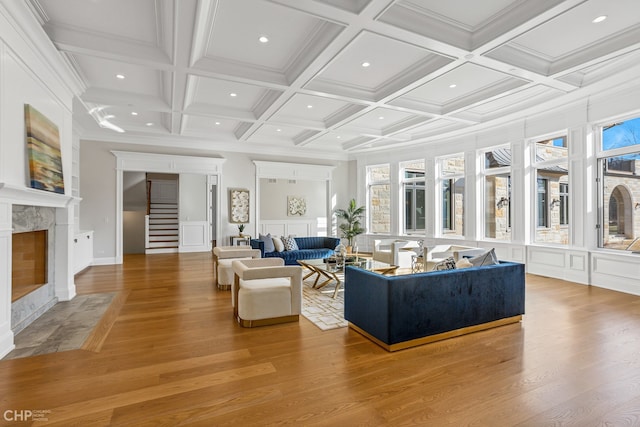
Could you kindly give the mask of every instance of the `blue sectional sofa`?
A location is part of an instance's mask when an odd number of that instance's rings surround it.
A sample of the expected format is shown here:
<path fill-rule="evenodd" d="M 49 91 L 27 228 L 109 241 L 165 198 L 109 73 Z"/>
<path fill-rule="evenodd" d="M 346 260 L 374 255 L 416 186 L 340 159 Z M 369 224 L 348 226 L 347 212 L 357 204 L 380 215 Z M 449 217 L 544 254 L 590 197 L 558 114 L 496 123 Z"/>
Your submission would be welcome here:
<path fill-rule="evenodd" d="M 525 276 L 523 263 L 501 262 L 499 264 L 477 267 L 394 276 L 387 276 L 348 266 L 345 275 L 345 317 L 351 328 L 361 333 L 389 351 L 393 351 L 520 321 L 525 309 Z"/>
<path fill-rule="evenodd" d="M 334 254 L 334 250 L 340 243 L 340 239 L 333 237 L 295 237 L 299 250 L 278 252 L 274 251 L 265 253 L 264 246 L 264 241 L 256 239 L 251 239 L 250 244 L 253 249 L 260 249 L 263 258 L 274 257 L 279 257 L 284 259 L 286 265 L 297 265 L 297 260 L 319 259 L 328 257 Z"/>

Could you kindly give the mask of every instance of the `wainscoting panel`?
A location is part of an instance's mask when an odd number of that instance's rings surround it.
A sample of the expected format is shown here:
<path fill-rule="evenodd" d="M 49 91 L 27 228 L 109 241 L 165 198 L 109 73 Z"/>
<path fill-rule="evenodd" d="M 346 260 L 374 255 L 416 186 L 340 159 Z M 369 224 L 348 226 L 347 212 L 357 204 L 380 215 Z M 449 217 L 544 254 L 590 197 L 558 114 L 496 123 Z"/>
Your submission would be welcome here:
<path fill-rule="evenodd" d="M 640 295 L 640 256 L 620 251 L 620 254 L 610 253 L 591 253 L 591 283 L 596 286 L 628 293 L 636 295 Z"/>
<path fill-rule="evenodd" d="M 318 230 L 315 221 L 311 220 L 263 220 L 260 224 L 260 233 L 264 235 L 269 234 L 269 233 L 274 236 L 287 236 L 292 235 L 298 237 L 317 236 Z"/>
<path fill-rule="evenodd" d="M 589 255 L 587 251 L 579 251 L 563 248 L 532 246 L 527 246 L 527 273 L 567 280 L 583 284 L 589 284 L 589 276 L 588 263 Z"/>
<path fill-rule="evenodd" d="M 211 250 L 209 243 L 207 240 L 208 232 L 208 221 L 191 221 L 189 222 L 180 222 L 180 241 L 179 252 L 205 252 Z"/>

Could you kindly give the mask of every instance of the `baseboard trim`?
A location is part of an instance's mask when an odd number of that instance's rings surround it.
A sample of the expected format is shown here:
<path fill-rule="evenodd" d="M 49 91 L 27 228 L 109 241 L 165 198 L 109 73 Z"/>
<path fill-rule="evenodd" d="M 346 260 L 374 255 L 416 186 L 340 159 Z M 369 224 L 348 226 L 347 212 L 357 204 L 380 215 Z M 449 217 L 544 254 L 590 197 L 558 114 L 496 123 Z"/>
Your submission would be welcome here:
<path fill-rule="evenodd" d="M 392 344 L 388 344 L 373 336 L 357 326 L 349 322 L 348 327 L 369 339 L 381 347 L 390 352 L 401 350 L 451 338 L 468 334 L 501 326 L 520 322 L 522 319 L 522 315 L 519 315 L 497 320 L 441 333 L 424 337 Z"/>

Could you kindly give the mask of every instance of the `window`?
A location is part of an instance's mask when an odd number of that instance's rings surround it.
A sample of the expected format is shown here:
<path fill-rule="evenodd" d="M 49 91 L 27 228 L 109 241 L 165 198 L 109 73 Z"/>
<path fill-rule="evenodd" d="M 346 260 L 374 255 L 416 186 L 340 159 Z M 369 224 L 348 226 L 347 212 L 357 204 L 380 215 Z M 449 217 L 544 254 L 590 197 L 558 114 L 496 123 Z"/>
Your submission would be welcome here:
<path fill-rule="evenodd" d="M 404 233 L 423 232 L 425 228 L 425 165 L 424 161 L 415 161 L 401 164 L 402 182 L 404 205 Z"/>
<path fill-rule="evenodd" d="M 439 179 L 441 191 L 441 229 L 442 235 L 450 236 L 453 235 L 462 236 L 464 233 L 464 189 L 465 185 L 464 174 L 464 154 L 445 157 L 438 159 L 439 171 Z"/>
<path fill-rule="evenodd" d="M 568 161 L 568 144 L 566 136 L 559 136 L 533 142 L 533 158 L 532 163 L 535 174 L 535 187 L 536 195 L 534 208 L 535 212 L 535 226 L 533 241 L 539 243 L 568 244 L 569 222 L 569 184 Z"/>
<path fill-rule="evenodd" d="M 385 165 L 367 166 L 367 187 L 368 191 L 367 204 L 367 209 L 369 228 L 370 233 L 390 233 L 391 225 L 390 217 L 391 213 L 390 168 L 388 164 Z"/>
<path fill-rule="evenodd" d="M 568 191 L 568 183 L 559 183 L 560 192 L 560 207 L 559 205 L 560 211 L 560 226 L 567 226 L 569 223 L 568 214 L 569 216 L 569 211 L 568 202 L 569 198 Z"/>
<path fill-rule="evenodd" d="M 548 227 L 548 209 L 549 209 L 547 197 L 548 187 L 548 180 L 544 178 L 537 178 L 537 227 Z"/>
<path fill-rule="evenodd" d="M 453 212 L 455 208 L 455 202 L 453 199 L 452 195 L 453 179 L 444 179 L 442 182 L 442 225 L 443 231 L 451 230 L 453 227 Z"/>
<path fill-rule="evenodd" d="M 599 215 L 600 227 L 599 246 L 610 249 L 639 251 L 640 247 L 640 217 L 640 162 L 640 117 L 606 124 L 600 128 L 601 149 L 598 155 L 600 184 L 599 194 L 600 202 Z"/>
<path fill-rule="evenodd" d="M 501 240 L 511 240 L 511 152 L 510 147 L 498 147 L 484 153 L 484 212 L 484 237 Z"/>

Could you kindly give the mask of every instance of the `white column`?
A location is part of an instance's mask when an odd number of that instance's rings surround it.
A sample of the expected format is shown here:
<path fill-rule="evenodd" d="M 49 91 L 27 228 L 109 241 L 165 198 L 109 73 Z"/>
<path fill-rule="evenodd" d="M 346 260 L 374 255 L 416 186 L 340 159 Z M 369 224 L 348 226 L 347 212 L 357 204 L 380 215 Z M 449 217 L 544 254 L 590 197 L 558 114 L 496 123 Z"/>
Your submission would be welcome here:
<path fill-rule="evenodd" d="M 59 301 L 67 301 L 73 299 L 76 294 L 76 289 L 74 281 L 74 247 L 73 243 L 74 239 L 74 213 L 72 208 L 69 207 L 65 208 L 56 208 L 56 215 L 55 238 L 55 294 Z"/>
<path fill-rule="evenodd" d="M 0 200 L 0 359 L 14 349 L 14 336 L 11 327 L 11 284 L 12 280 L 11 276 L 12 266 L 12 204 L 6 201 Z"/>

